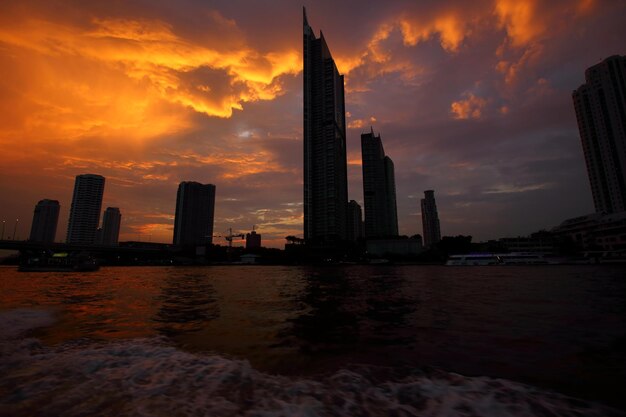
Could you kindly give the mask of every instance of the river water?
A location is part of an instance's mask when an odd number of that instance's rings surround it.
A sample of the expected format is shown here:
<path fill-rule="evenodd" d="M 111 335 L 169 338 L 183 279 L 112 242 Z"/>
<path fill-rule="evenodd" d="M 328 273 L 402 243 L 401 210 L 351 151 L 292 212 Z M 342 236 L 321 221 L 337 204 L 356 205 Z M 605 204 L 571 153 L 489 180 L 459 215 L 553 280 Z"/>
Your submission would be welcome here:
<path fill-rule="evenodd" d="M 210 267 L 149 267 L 105 268 L 93 273 L 19 273 L 13 268 L 0 268 L 0 415 L 82 416 L 87 415 L 204 416 L 345 415 L 624 415 L 626 378 L 626 268 L 599 266 L 493 267 L 393 266 L 302 267 L 260 266 L 218 266 Z"/>

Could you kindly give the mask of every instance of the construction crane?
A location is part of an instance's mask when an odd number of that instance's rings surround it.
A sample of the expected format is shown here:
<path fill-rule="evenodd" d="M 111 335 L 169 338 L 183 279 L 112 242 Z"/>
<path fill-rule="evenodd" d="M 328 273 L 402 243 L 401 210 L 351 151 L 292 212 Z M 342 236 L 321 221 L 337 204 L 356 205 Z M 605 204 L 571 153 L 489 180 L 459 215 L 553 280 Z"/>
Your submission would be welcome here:
<path fill-rule="evenodd" d="M 246 234 L 240 233 L 233 234 L 232 228 L 228 228 L 228 234 L 224 235 L 216 235 L 213 237 L 223 237 L 228 243 L 229 252 L 232 248 L 232 243 L 234 238 L 239 238 L 244 239 Z"/>

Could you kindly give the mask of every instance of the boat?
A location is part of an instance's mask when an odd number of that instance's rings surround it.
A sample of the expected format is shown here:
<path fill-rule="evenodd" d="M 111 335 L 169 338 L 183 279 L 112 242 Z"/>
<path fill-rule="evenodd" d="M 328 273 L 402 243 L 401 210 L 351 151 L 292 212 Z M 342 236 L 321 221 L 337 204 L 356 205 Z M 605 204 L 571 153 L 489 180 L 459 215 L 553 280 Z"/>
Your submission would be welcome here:
<path fill-rule="evenodd" d="M 88 254 L 82 253 L 75 255 L 70 254 L 66 252 L 59 252 L 50 254 L 46 253 L 36 256 L 28 256 L 18 267 L 18 271 L 23 272 L 84 272 L 97 271 L 100 267 L 96 259 Z"/>
<path fill-rule="evenodd" d="M 514 253 L 501 254 L 497 255 L 502 265 L 545 265 L 557 262 L 551 262 L 546 258 L 546 254 L 542 253 L 526 252 L 512 252 Z"/>
<path fill-rule="evenodd" d="M 495 254 L 485 253 L 481 254 L 475 254 L 455 255 L 451 255 L 448 259 L 445 265 L 448 266 L 478 266 L 497 265 L 501 263 L 501 262 Z"/>
<path fill-rule="evenodd" d="M 500 254 L 488 253 L 457 255 L 451 255 L 446 262 L 446 266 L 476 266 L 499 265 L 542 265 L 555 264 L 560 263 L 555 260 L 551 260 L 545 253 L 529 252 L 513 252 L 511 253 L 502 253 Z"/>

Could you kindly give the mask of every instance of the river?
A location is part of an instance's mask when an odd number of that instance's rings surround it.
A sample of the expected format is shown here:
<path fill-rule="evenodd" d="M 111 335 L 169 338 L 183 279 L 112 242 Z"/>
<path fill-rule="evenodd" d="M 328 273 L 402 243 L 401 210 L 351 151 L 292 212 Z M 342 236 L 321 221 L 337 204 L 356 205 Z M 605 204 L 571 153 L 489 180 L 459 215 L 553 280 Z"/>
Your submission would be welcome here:
<path fill-rule="evenodd" d="M 184 415 L 520 415 L 622 415 L 626 407 L 623 391 L 626 384 L 626 268 L 602 266 L 464 267 L 420 266 L 353 266 L 337 267 L 215 266 L 211 267 L 106 267 L 91 273 L 18 273 L 13 267 L 0 269 L 0 415 Z"/>

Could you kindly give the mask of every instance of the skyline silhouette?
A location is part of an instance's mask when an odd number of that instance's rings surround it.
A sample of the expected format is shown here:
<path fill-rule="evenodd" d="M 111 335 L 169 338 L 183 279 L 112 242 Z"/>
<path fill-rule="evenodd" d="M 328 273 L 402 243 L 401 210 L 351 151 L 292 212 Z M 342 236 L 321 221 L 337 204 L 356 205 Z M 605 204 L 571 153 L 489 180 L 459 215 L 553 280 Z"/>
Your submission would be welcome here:
<path fill-rule="evenodd" d="M 176 186 L 188 179 L 220 186 L 215 215 L 215 230 L 247 230 L 255 223 L 264 237 L 264 246 L 282 247 L 285 235 L 302 235 L 301 177 L 302 115 L 301 6 L 278 1 L 262 10 L 253 5 L 214 3 L 211 8 L 187 1 L 176 8 L 160 3 L 148 10 L 131 3 L 110 8 L 88 5 L 50 7 L 40 1 L 0 5 L 2 58 L 0 93 L 0 141 L 5 152 L 0 170 L 1 216 L 10 234 L 15 218 L 20 218 L 18 236 L 27 237 L 34 204 L 45 197 L 61 203 L 57 240 L 65 234 L 73 179 L 78 173 L 93 172 L 108 178 L 104 206 L 120 207 L 125 214 L 120 240 L 137 240 L 137 235 L 168 243 L 172 235 Z M 584 82 L 584 70 L 611 55 L 625 53 L 622 44 L 626 31 L 619 22 L 626 6 L 596 2 L 530 2 L 527 16 L 519 13 L 505 0 L 466 5 L 393 3 L 356 9 L 352 2 L 340 5 L 324 2 L 307 7 L 309 18 L 329 39 L 339 72 L 346 75 L 348 196 L 363 206 L 359 135 L 373 126 L 385 136 L 385 151 L 394 157 L 400 234 L 422 233 L 419 203 L 423 190 L 436 189 L 442 235 L 471 234 L 477 240 L 529 233 L 558 225 L 564 219 L 594 212 L 570 93 Z"/>

